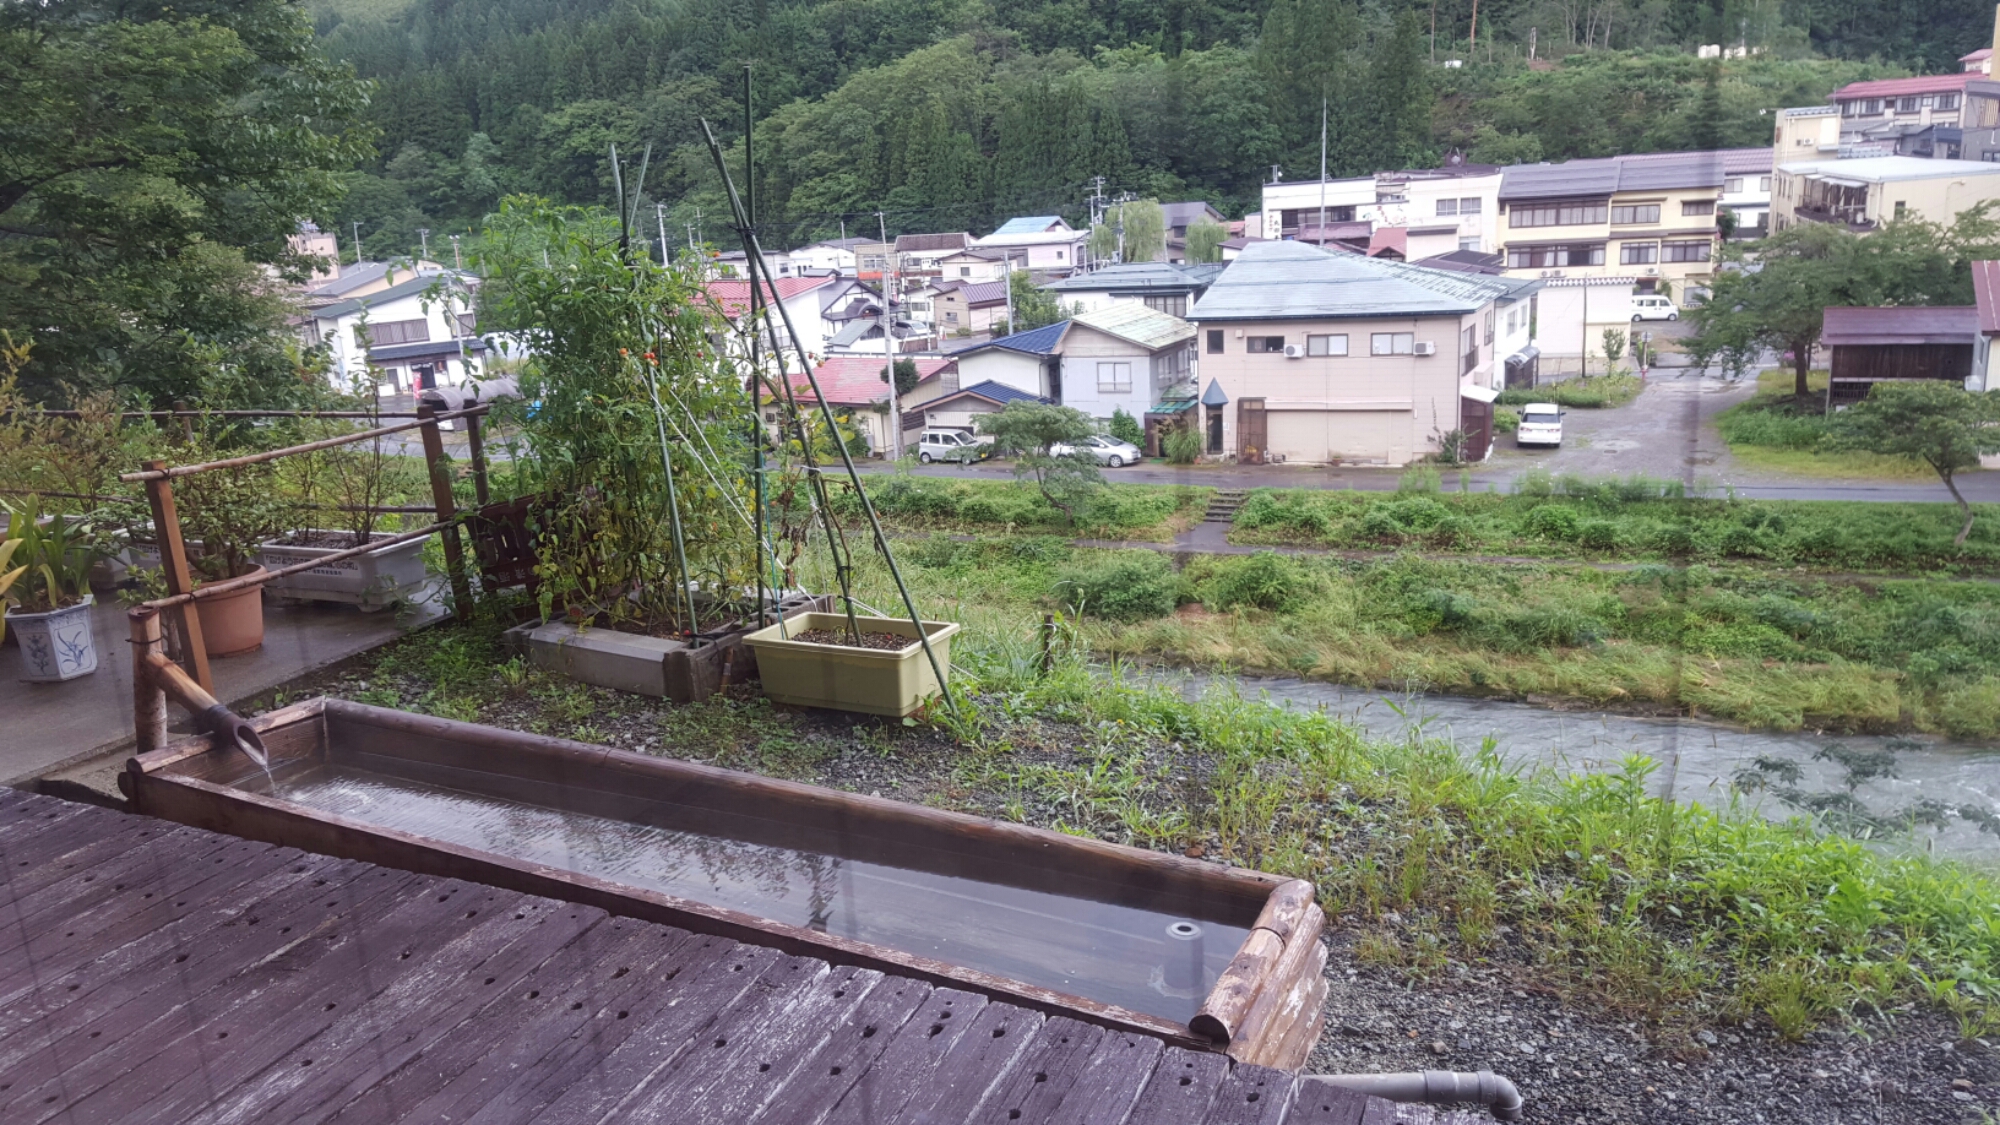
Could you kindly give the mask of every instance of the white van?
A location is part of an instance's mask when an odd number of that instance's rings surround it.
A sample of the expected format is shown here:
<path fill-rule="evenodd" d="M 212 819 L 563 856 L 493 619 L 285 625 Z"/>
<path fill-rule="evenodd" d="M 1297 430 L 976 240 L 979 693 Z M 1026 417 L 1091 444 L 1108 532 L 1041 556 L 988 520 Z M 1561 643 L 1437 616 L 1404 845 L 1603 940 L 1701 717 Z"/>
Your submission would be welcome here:
<path fill-rule="evenodd" d="M 1633 322 L 1656 320 L 1677 321 L 1680 310 L 1670 298 L 1656 295 L 1637 295 L 1632 298 L 1633 313 L 1632 318 Z"/>

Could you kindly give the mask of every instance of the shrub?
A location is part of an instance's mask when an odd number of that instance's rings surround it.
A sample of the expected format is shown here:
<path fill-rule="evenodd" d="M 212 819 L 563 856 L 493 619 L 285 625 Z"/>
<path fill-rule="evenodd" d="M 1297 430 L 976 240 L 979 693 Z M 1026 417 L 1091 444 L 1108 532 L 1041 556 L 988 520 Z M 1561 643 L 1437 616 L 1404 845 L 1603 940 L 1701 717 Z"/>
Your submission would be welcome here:
<path fill-rule="evenodd" d="M 1081 613 L 1117 621 L 1138 621 L 1171 613 L 1175 607 L 1178 580 L 1166 557 L 1149 550 L 1110 553 L 1072 564 L 1062 572 L 1054 587 L 1055 597 Z"/>
<path fill-rule="evenodd" d="M 1532 607 L 1509 615 L 1502 626 L 1507 641 L 1514 647 L 1524 650 L 1558 647 L 1575 647 L 1596 643 L 1601 637 L 1602 625 L 1596 618 L 1578 607 L 1567 605 L 1547 605 Z"/>
<path fill-rule="evenodd" d="M 1397 490 L 1398 494 L 1434 494 L 1441 491 L 1441 475 L 1434 464 L 1418 463 L 1410 466 L 1402 473 L 1398 480 Z"/>
<path fill-rule="evenodd" d="M 1514 491 L 1519 495 L 1538 498 L 1545 498 L 1554 495 L 1553 478 L 1547 469 L 1536 465 L 1523 472 L 1514 484 Z"/>
<path fill-rule="evenodd" d="M 1557 505 L 1541 505 L 1530 511 L 1524 525 L 1526 533 L 1533 537 L 1559 542 L 1570 542 L 1576 539 L 1580 531 L 1581 519 L 1573 509 Z"/>
<path fill-rule="evenodd" d="M 1576 535 L 1576 543 L 1587 549 L 1605 551 L 1615 550 L 1619 546 L 1621 538 L 1619 524 L 1610 520 L 1590 520 L 1581 522 Z"/>
<path fill-rule="evenodd" d="M 1202 435 L 1191 426 L 1183 426 L 1169 430 L 1162 442 L 1162 450 L 1169 463 L 1182 465 L 1195 463 L 1202 454 Z"/>
<path fill-rule="evenodd" d="M 1144 446 L 1144 430 L 1139 422 L 1121 408 L 1115 408 L 1108 426 L 1109 436 L 1128 442 L 1136 446 Z"/>
<path fill-rule="evenodd" d="M 968 522 L 997 524 L 1007 522 L 1007 514 L 995 498 L 981 495 L 969 498 L 960 505 L 958 515 Z"/>
<path fill-rule="evenodd" d="M 1580 378 L 1536 387 L 1504 390 L 1495 401 L 1501 406 L 1521 406 L 1530 403 L 1550 402 L 1559 406 L 1593 409 L 1621 406 L 1635 398 L 1644 387 L 1636 375 L 1619 374 Z"/>
<path fill-rule="evenodd" d="M 1064 561 L 1070 557 L 1073 549 L 1067 541 L 1058 537 L 1045 536 L 1017 536 L 1002 540 L 1006 554 L 1013 559 L 1020 562 L 1049 564 Z"/>
<path fill-rule="evenodd" d="M 1820 447 L 1829 430 L 1829 420 L 1821 413 L 1803 413 L 1793 409 L 1790 403 L 1765 402 L 1753 400 L 1723 412 L 1717 419 L 1717 428 L 1729 445 L 1745 445 L 1792 451 L 1812 451 Z"/>
<path fill-rule="evenodd" d="M 914 564 L 932 569 L 948 569 L 963 563 L 971 563 L 974 552 L 973 546 L 942 535 L 934 535 L 906 542 L 901 548 L 900 553 Z"/>
<path fill-rule="evenodd" d="M 1418 592 L 1410 601 L 1410 608 L 1403 614 L 1406 620 L 1421 631 L 1430 631 L 1438 629 L 1461 629 L 1476 623 L 1480 604 L 1477 599 L 1468 594 L 1443 588 L 1430 588 Z"/>
<path fill-rule="evenodd" d="M 1277 612 L 1291 611 L 1303 604 L 1316 584 L 1298 561 L 1264 550 L 1248 557 L 1227 559 L 1220 564 L 1214 577 L 1207 582 L 1203 600 L 1213 608 L 1224 611 L 1245 606 Z"/>
<path fill-rule="evenodd" d="M 1493 431 L 1497 434 L 1512 434 L 1518 431 L 1521 419 L 1520 411 L 1509 408 L 1503 408 L 1495 410 L 1492 422 Z"/>

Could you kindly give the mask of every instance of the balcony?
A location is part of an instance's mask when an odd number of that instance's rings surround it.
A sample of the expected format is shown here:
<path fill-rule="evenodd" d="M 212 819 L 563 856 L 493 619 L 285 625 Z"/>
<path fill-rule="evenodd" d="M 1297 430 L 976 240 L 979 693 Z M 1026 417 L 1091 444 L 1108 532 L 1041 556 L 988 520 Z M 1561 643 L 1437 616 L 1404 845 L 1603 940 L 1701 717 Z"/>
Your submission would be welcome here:
<path fill-rule="evenodd" d="M 1795 208 L 1795 216 L 1802 221 L 1825 223 L 1837 223 L 1856 233 L 1865 233 L 1876 229 L 1877 223 L 1864 217 L 1865 211 L 1860 207 L 1830 207 L 1818 205 L 1802 204 Z"/>

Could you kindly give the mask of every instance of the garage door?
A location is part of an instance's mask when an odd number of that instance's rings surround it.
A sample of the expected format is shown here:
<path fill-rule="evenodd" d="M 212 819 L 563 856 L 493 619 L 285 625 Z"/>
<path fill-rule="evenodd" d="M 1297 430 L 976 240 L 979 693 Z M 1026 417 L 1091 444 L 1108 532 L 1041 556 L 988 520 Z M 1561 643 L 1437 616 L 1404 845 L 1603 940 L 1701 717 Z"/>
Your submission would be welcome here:
<path fill-rule="evenodd" d="M 1270 451 L 1288 460 L 1319 463 L 1337 461 L 1401 464 L 1408 460 L 1413 423 L 1412 413 L 1405 411 L 1294 411 L 1272 410 L 1267 414 Z"/>

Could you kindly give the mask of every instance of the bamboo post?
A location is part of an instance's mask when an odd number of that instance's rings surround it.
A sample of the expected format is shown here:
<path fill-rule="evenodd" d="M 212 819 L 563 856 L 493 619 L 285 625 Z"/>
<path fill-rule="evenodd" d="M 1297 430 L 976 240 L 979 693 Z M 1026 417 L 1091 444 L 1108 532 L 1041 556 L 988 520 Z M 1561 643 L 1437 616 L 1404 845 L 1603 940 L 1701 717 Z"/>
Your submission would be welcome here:
<path fill-rule="evenodd" d="M 470 460 L 472 468 L 476 502 L 482 508 L 490 502 L 487 464 L 484 450 L 482 419 L 478 414 L 468 414 L 466 418 Z"/>
<path fill-rule="evenodd" d="M 1054 614 L 1045 614 L 1042 625 L 1041 668 L 1042 675 L 1046 676 L 1053 670 L 1054 660 L 1054 640 L 1057 633 Z"/>
<path fill-rule="evenodd" d="M 446 525 L 441 530 L 449 577 L 455 601 L 455 612 L 462 616 L 469 612 L 471 605 L 471 594 L 464 562 L 462 543 L 455 522 L 456 511 L 448 469 L 449 462 L 444 451 L 435 411 L 428 407 L 421 407 L 418 412 L 422 420 L 421 433 L 439 524 Z"/>
<path fill-rule="evenodd" d="M 162 476 L 146 480 L 145 484 L 161 556 L 163 573 L 169 594 L 175 596 L 192 594 L 194 586 L 169 478 Z M 197 610 L 192 603 L 184 603 L 177 607 L 179 636 L 185 649 L 182 658 L 196 681 L 206 690 L 214 690 Z M 149 460 L 143 464 L 148 472 L 162 472 L 168 467 L 164 460 Z"/>
<path fill-rule="evenodd" d="M 144 754 L 162 748 L 167 742 L 168 717 L 166 696 L 156 681 L 149 659 L 154 652 L 164 655 L 162 630 L 157 610 L 136 606 L 127 614 L 133 653 L 134 718 L 137 753 Z"/>

